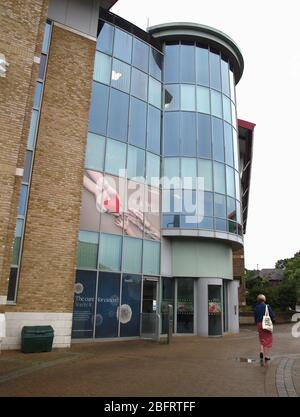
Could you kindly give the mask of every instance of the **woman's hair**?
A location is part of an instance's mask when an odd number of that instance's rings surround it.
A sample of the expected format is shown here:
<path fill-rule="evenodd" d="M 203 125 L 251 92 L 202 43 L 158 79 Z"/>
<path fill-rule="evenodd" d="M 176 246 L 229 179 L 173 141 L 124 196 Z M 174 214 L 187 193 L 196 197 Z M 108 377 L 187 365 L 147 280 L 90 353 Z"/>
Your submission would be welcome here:
<path fill-rule="evenodd" d="M 266 301 L 266 298 L 263 294 L 259 294 L 257 297 L 257 301 L 261 303 Z"/>

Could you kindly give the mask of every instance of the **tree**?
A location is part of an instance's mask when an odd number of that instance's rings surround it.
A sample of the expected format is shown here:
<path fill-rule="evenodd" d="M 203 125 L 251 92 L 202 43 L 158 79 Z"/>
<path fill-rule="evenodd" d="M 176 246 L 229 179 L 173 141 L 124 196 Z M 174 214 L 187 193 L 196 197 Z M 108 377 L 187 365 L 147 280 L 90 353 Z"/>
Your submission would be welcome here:
<path fill-rule="evenodd" d="M 294 257 L 288 260 L 285 270 L 283 283 L 287 283 L 293 286 L 295 290 L 297 299 L 297 304 L 300 304 L 300 252 L 297 252 L 294 256 Z"/>

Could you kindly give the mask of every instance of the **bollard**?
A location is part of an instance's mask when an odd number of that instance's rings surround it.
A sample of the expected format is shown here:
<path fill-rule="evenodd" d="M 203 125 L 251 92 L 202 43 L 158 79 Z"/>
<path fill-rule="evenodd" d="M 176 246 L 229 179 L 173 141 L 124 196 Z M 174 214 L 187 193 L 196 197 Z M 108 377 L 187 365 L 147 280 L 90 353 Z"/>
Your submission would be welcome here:
<path fill-rule="evenodd" d="M 168 305 L 168 330 L 167 339 L 167 343 L 170 344 L 172 338 L 173 330 L 173 307 L 172 305 Z"/>

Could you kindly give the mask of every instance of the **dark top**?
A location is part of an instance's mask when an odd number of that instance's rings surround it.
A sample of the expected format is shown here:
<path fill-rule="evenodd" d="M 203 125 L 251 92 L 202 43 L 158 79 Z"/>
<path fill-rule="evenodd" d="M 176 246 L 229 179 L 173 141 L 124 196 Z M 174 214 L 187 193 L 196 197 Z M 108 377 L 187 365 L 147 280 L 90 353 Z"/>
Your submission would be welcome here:
<path fill-rule="evenodd" d="M 257 323 L 262 322 L 263 316 L 265 315 L 266 305 L 263 301 L 262 303 L 257 303 L 255 306 L 254 312 L 255 322 Z M 275 315 L 271 307 L 268 305 L 269 314 L 271 318 L 272 321 L 275 321 Z"/>

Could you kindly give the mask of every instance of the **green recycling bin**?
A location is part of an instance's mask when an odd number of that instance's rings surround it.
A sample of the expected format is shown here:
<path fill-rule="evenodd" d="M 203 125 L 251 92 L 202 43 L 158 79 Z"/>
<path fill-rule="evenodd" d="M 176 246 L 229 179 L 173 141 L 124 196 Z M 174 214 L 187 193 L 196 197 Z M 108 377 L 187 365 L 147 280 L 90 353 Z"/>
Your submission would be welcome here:
<path fill-rule="evenodd" d="M 54 335 L 54 331 L 52 326 L 25 326 L 22 328 L 21 339 L 21 351 L 24 353 L 49 352 L 52 350 L 52 346 Z"/>

